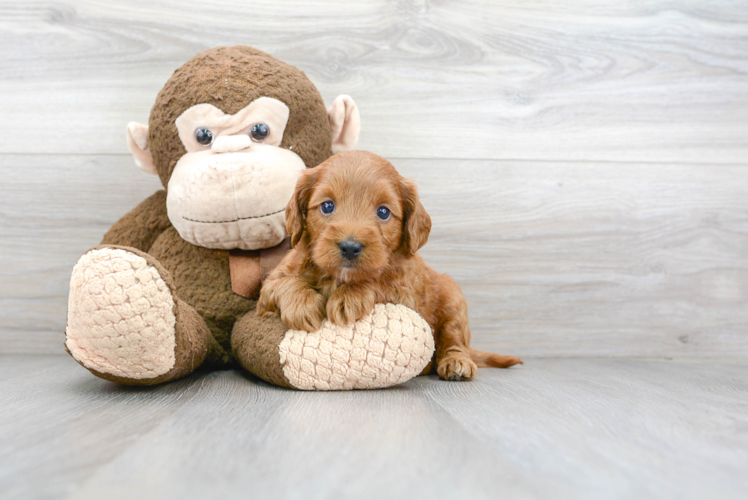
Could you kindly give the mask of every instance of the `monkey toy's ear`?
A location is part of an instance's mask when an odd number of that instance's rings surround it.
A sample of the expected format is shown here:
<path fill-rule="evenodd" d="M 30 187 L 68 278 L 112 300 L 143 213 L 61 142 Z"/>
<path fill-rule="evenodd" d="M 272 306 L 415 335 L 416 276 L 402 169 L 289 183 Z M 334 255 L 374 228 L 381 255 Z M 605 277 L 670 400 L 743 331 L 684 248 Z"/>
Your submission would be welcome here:
<path fill-rule="evenodd" d="M 332 138 L 332 152 L 337 153 L 356 149 L 361 126 L 359 110 L 351 97 L 347 95 L 340 95 L 334 101 L 332 105 L 328 110 L 328 117 L 331 128 Z"/>
<path fill-rule="evenodd" d="M 156 175 L 157 171 L 153 161 L 152 155 L 147 144 L 148 138 L 148 126 L 140 123 L 130 122 L 127 126 L 127 144 L 130 151 L 134 158 L 136 165 L 145 172 L 151 174 Z"/>

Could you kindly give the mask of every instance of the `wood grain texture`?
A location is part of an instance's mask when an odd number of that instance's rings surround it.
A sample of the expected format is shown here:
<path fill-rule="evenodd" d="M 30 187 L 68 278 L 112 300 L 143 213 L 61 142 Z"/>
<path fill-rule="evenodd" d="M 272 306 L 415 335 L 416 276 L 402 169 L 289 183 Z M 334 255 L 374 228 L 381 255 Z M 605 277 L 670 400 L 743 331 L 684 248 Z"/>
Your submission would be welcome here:
<path fill-rule="evenodd" d="M 539 498 L 626 499 L 631 498 L 742 499 L 748 489 L 744 472 L 748 464 L 748 371 L 746 365 L 624 360 L 530 360 L 525 366 L 506 370 L 481 369 L 475 383 L 451 383 L 425 376 L 389 390 L 339 393 L 303 393 L 276 388 L 229 371 L 194 376 L 174 384 L 147 389 L 119 387 L 93 377 L 71 359 L 57 356 L 0 356 L 0 488 L 3 498 L 185 498 L 437 498 Z"/>
<path fill-rule="evenodd" d="M 99 243 L 105 232 L 114 222 L 161 186 L 156 177 L 144 174 L 135 167 L 131 157 L 118 156 L 32 155 L 0 156 L 0 171 L 4 180 L 0 185 L 0 312 L 0 352 L 25 352 L 64 353 L 63 348 L 68 289 L 73 266 L 83 252 Z"/>
<path fill-rule="evenodd" d="M 499 352 L 514 352 L 527 356 L 748 356 L 748 186 L 744 167 L 647 164 L 564 163 L 412 160 L 395 162 L 402 172 L 418 181 L 427 209 L 433 215 L 434 234 L 422 252 L 433 268 L 453 275 L 468 299 L 474 345 Z"/>
<path fill-rule="evenodd" d="M 462 287 L 468 301 L 474 347 L 526 356 L 748 357 L 748 183 L 742 166 L 588 163 L 394 159 L 395 167 L 419 184 L 424 204 L 434 220 L 431 239 L 421 252 L 432 267 L 453 276 Z M 160 187 L 156 178 L 140 173 L 129 156 L 66 156 L 0 155 L 4 182 L 0 186 L 0 241 L 0 352 L 61 353 L 70 273 L 80 254 L 100 241 L 101 236 L 114 221 Z"/>
<path fill-rule="evenodd" d="M 248 43 L 302 68 L 319 87 L 328 104 L 338 93 L 350 93 L 360 105 L 364 127 L 360 146 L 393 158 L 464 158 L 744 163 L 748 150 L 748 5 L 745 1 L 662 1 L 645 3 L 534 1 L 530 2 L 393 0 L 248 2 L 240 1 L 1 1 L 0 30 L 0 111 L 5 123 L 0 153 L 125 153 L 124 126 L 129 120 L 146 121 L 155 96 L 172 71 L 200 50 L 219 45 Z"/>

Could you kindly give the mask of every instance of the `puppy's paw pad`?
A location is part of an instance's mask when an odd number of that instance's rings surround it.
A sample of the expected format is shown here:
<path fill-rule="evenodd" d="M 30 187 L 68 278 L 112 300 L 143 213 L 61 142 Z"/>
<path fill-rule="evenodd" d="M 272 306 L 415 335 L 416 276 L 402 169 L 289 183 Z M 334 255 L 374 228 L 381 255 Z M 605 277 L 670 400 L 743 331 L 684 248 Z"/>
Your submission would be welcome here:
<path fill-rule="evenodd" d="M 476 376 L 478 367 L 469 357 L 466 356 L 462 357 L 451 357 L 441 360 L 438 365 L 437 370 L 439 377 L 445 380 L 453 381 L 472 380 Z"/>

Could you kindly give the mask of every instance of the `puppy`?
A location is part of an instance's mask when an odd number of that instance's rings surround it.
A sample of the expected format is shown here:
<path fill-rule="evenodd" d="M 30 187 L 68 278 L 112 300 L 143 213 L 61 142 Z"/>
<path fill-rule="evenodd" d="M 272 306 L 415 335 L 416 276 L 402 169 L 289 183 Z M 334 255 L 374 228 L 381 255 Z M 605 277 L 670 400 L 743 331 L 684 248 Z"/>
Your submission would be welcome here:
<path fill-rule="evenodd" d="M 519 358 L 478 351 L 469 347 L 470 335 L 466 302 L 459 287 L 452 279 L 429 268 L 417 252 L 427 241 L 432 221 L 420 202 L 414 183 L 401 176 L 387 160 L 369 152 L 351 151 L 335 155 L 317 167 L 304 172 L 298 182 L 294 194 L 285 211 L 287 228 L 293 247 L 264 283 L 257 306 L 257 314 L 279 314 L 284 324 L 292 329 L 317 331 L 326 316 L 335 325 L 351 324 L 371 313 L 376 303 L 400 303 L 417 311 L 431 326 L 435 341 L 435 367 L 439 377 L 448 380 L 472 380 L 477 373 L 477 367 L 508 367 L 522 362 Z M 434 364 L 433 360 L 423 373 L 432 371 Z"/>

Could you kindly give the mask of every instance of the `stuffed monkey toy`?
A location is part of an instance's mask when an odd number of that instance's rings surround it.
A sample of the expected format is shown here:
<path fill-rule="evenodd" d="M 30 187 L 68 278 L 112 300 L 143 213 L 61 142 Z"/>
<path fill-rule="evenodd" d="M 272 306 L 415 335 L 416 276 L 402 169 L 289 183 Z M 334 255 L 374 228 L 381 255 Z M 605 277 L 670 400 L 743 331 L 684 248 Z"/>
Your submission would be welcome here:
<path fill-rule="evenodd" d="M 323 162 L 335 152 L 355 149 L 360 127 L 359 111 L 349 96 L 339 96 L 328 111 L 318 91 L 303 72 L 251 47 L 217 47 L 196 55 L 173 74 L 158 95 L 147 125 L 129 123 L 126 141 L 138 167 L 148 173 L 158 175 L 163 187 L 119 220 L 106 233 L 100 245 L 83 254 L 75 266 L 71 277 L 65 347 L 75 360 L 96 376 L 124 385 L 154 385 L 184 377 L 203 365 L 217 370 L 238 365 L 270 383 L 291 388 L 330 390 L 386 387 L 403 382 L 428 369 L 434 350 L 430 328 L 421 316 L 402 305 L 380 304 L 369 317 L 345 328 L 325 322 L 318 332 L 289 331 L 277 317 L 260 317 L 254 312 L 262 281 L 290 248 L 283 214 L 300 173 Z"/>

